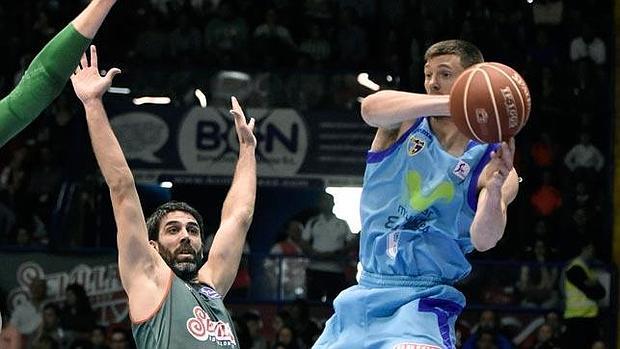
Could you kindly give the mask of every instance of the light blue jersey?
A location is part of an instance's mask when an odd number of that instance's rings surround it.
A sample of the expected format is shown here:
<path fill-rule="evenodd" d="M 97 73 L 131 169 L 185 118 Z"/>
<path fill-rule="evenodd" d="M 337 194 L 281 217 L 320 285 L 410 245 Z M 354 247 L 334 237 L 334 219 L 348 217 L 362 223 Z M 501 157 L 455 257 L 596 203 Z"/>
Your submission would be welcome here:
<path fill-rule="evenodd" d="M 361 211 L 362 231 L 360 246 L 360 258 L 364 271 L 377 274 L 436 278 L 437 283 L 452 284 L 466 276 L 472 268 L 464 256 L 473 250 L 469 230 L 474 216 L 477 203 L 477 180 L 494 146 L 470 141 L 463 156 L 455 157 L 444 151 L 431 131 L 428 118 L 419 120 L 389 148 L 380 152 L 369 152 L 360 207 Z"/>
<path fill-rule="evenodd" d="M 420 119 L 388 149 L 380 152 L 369 152 L 361 201 L 362 230 L 360 240 L 360 261 L 363 267 L 359 284 L 342 292 L 334 301 L 335 314 L 328 320 L 324 331 L 313 348 L 442 349 L 451 349 L 455 347 L 454 325 L 465 304 L 464 295 L 451 286 L 470 272 L 471 266 L 464 256 L 473 250 L 469 231 L 477 205 L 477 180 L 496 145 L 479 144 L 471 140 L 461 157 L 455 157 L 444 151 L 432 132 L 427 118 Z"/>

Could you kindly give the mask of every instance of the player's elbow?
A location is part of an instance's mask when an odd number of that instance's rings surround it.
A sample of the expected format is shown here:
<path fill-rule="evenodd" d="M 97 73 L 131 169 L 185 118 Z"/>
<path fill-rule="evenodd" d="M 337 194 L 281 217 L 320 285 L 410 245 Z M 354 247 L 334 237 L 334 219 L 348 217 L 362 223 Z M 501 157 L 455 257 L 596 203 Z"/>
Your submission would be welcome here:
<path fill-rule="evenodd" d="M 133 191 L 135 187 L 135 182 L 133 176 L 129 170 L 125 171 L 121 171 L 118 175 L 111 178 L 106 179 L 107 184 L 112 194 L 121 195 L 130 191 Z"/>
<path fill-rule="evenodd" d="M 361 107 L 361 115 L 364 122 L 373 127 L 378 127 L 377 120 L 376 121 L 377 115 L 377 111 L 381 108 L 377 105 L 380 104 L 381 95 L 383 91 L 379 91 L 366 97 L 362 100 Z"/>
<path fill-rule="evenodd" d="M 482 237 L 484 236 L 473 235 L 472 238 L 472 242 L 473 246 L 476 250 L 480 252 L 484 252 L 489 250 L 496 246 L 496 245 L 499 240 L 498 238 L 490 237 Z"/>

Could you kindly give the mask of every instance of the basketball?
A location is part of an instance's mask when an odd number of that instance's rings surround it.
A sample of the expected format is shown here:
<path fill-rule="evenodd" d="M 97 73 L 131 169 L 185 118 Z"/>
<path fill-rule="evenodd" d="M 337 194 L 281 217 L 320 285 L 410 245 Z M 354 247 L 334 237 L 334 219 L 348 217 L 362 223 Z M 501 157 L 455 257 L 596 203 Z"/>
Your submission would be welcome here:
<path fill-rule="evenodd" d="M 527 122 L 531 108 L 531 99 L 529 90 L 525 81 L 515 70 L 506 65 L 494 62 L 485 62 L 469 67 L 459 76 L 451 88 L 450 97 L 450 111 L 452 119 L 460 131 L 471 139 L 484 143 L 495 143 L 508 140 L 519 132 Z"/>

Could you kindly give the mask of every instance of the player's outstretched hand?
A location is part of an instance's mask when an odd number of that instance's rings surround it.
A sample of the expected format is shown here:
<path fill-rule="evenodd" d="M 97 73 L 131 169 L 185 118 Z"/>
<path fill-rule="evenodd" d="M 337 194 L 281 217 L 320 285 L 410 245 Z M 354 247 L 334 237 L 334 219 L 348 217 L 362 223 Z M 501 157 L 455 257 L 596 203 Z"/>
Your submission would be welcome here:
<path fill-rule="evenodd" d="M 89 101 L 101 99 L 103 95 L 110 87 L 113 79 L 117 74 L 121 73 L 121 70 L 117 68 L 111 68 L 103 77 L 99 72 L 97 52 L 95 45 L 90 45 L 90 63 L 85 53 L 82 57 L 80 64 L 76 69 L 74 73 L 70 78 L 76 94 L 83 104 L 89 103 Z"/>
<path fill-rule="evenodd" d="M 252 147 L 252 148 L 256 147 L 257 141 L 255 136 L 253 132 L 255 124 L 255 119 L 251 118 L 248 123 L 243 111 L 236 98 L 231 96 L 231 102 L 232 108 L 229 112 L 233 115 L 237 134 L 240 145 L 240 147 L 247 146 Z"/>
<path fill-rule="evenodd" d="M 491 152 L 491 160 L 487 166 L 486 173 L 487 174 L 486 185 L 487 189 L 498 189 L 500 191 L 507 178 L 513 168 L 513 163 L 515 147 L 515 141 L 513 137 L 507 142 L 502 142 L 500 148 L 495 151 Z"/>

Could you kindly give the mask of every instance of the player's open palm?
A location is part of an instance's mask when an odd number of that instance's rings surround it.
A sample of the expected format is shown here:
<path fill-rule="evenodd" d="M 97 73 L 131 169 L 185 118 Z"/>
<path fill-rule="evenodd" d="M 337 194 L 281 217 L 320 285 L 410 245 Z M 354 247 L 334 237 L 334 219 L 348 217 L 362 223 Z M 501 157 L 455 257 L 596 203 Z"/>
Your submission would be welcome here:
<path fill-rule="evenodd" d="M 71 80 L 76 94 L 81 101 L 85 104 L 90 101 L 100 99 L 109 88 L 111 86 L 113 78 L 122 71 L 116 67 L 109 70 L 105 76 L 101 76 L 99 71 L 97 54 L 95 45 L 90 45 L 90 63 L 85 54 L 83 55 L 79 66 L 71 77 Z"/>
<path fill-rule="evenodd" d="M 515 143 L 514 138 L 511 138 L 509 142 L 502 142 L 500 148 L 491 153 L 491 159 L 487 165 L 486 172 L 486 189 L 494 189 L 501 190 L 502 187 L 508 176 L 513 168 L 513 163 L 515 147 Z"/>
<path fill-rule="evenodd" d="M 231 100 L 232 109 L 230 111 L 234 118 L 235 125 L 238 138 L 241 146 L 246 146 L 255 147 L 257 143 L 256 137 L 253 132 L 255 123 L 255 119 L 251 118 L 249 122 L 247 122 L 244 113 L 239 104 L 236 98 L 233 96 Z"/>

